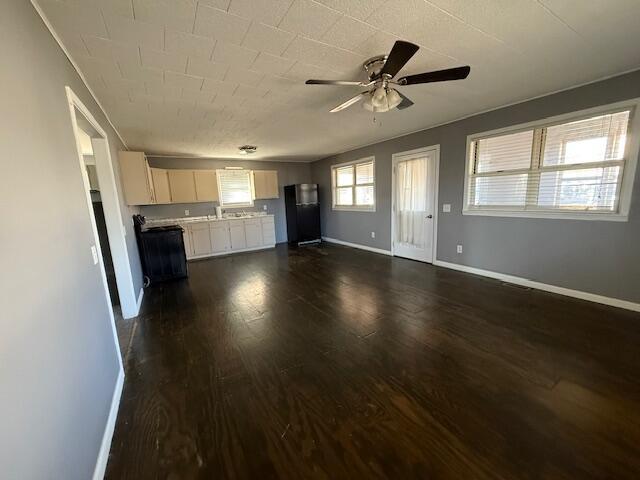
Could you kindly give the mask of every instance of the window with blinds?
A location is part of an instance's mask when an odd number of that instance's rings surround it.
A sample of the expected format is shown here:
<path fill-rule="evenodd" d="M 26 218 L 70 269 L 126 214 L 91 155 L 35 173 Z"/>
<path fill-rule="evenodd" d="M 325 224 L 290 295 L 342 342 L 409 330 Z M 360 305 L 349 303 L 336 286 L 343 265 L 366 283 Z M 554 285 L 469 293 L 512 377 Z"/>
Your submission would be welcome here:
<path fill-rule="evenodd" d="M 218 184 L 219 198 L 220 206 L 225 207 L 248 207 L 253 206 L 253 185 L 251 171 L 247 170 L 230 170 L 217 170 L 216 173 Z"/>
<path fill-rule="evenodd" d="M 469 144 L 469 157 L 465 212 L 529 212 L 550 213 L 556 216 L 563 213 L 617 213 L 620 199 L 622 180 L 626 160 L 625 155 L 631 108 L 603 114 L 501 134 L 473 137 Z"/>
<path fill-rule="evenodd" d="M 343 164 L 332 167 L 333 209 L 340 210 L 356 210 L 371 211 L 375 210 L 375 159 L 372 157 L 347 164 Z"/>

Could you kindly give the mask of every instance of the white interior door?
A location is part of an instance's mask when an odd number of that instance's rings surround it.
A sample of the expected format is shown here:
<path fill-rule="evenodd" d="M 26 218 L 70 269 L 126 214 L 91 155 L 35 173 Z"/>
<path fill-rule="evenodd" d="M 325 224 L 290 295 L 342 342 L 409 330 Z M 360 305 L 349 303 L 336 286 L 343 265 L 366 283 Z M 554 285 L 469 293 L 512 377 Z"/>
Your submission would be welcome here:
<path fill-rule="evenodd" d="M 393 255 L 425 262 L 432 263 L 434 255 L 433 249 L 434 245 L 435 218 L 436 212 L 437 150 L 432 149 L 414 153 L 394 155 L 393 184 Z"/>

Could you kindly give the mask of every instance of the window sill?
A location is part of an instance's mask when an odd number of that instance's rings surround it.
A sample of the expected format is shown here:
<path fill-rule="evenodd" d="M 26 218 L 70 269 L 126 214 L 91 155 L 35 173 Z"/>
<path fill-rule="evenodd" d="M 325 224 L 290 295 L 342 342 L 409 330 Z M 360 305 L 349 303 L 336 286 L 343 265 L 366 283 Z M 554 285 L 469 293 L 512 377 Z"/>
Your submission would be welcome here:
<path fill-rule="evenodd" d="M 534 218 L 564 220 L 610 221 L 619 222 L 628 222 L 628 216 L 620 213 L 584 212 L 580 212 L 562 211 L 558 212 L 542 211 L 518 211 L 496 210 L 463 210 L 463 215 L 480 216 L 506 217 L 527 218 Z"/>
<path fill-rule="evenodd" d="M 374 212 L 376 211 L 375 207 L 348 207 L 332 206 L 332 210 L 335 211 L 340 211 L 359 212 Z"/>

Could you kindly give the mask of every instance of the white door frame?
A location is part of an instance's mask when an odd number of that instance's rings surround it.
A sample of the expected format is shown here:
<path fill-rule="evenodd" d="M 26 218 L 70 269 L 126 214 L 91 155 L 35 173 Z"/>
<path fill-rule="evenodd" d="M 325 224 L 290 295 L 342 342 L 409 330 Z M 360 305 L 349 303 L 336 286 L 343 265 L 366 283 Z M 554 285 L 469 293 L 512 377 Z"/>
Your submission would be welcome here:
<path fill-rule="evenodd" d="M 86 170 L 78 133 L 79 128 L 76 113 L 76 108 L 102 138 L 92 138 L 98 180 L 100 187 L 106 226 L 114 267 L 118 292 L 123 318 L 130 318 L 136 316 L 139 311 L 139 304 L 135 293 L 132 274 L 126 242 L 126 233 L 123 223 L 107 135 L 91 113 L 71 89 L 69 86 L 65 87 L 71 119 L 71 123 L 75 139 L 78 159 L 84 185 L 85 195 L 96 247 L 100 250 L 100 245 L 90 193 L 89 179 Z M 108 303 L 115 343 L 119 353 L 119 346 L 115 323 L 102 255 L 98 255 L 101 274 Z"/>
<path fill-rule="evenodd" d="M 435 155 L 435 179 L 433 231 L 432 248 L 432 264 L 436 263 L 438 222 L 439 202 L 438 204 L 439 188 L 439 174 L 440 152 L 440 144 L 424 147 L 411 150 L 393 153 L 392 156 L 392 193 L 391 238 L 391 254 L 395 257 L 395 247 L 394 243 L 395 235 L 395 223 L 396 199 L 395 195 L 396 185 L 396 167 L 398 162 L 402 161 L 402 157 L 407 155 L 426 154 L 433 152 Z"/>

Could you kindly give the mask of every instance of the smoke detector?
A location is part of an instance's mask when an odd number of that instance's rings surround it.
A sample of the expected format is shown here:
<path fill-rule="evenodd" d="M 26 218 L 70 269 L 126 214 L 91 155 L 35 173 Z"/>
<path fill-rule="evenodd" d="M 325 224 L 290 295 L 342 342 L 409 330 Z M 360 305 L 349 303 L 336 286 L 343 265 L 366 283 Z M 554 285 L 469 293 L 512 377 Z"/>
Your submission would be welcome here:
<path fill-rule="evenodd" d="M 240 153 L 244 155 L 251 154 L 255 153 L 257 151 L 257 147 L 255 146 L 249 145 L 245 145 L 240 147 L 239 148 Z"/>

